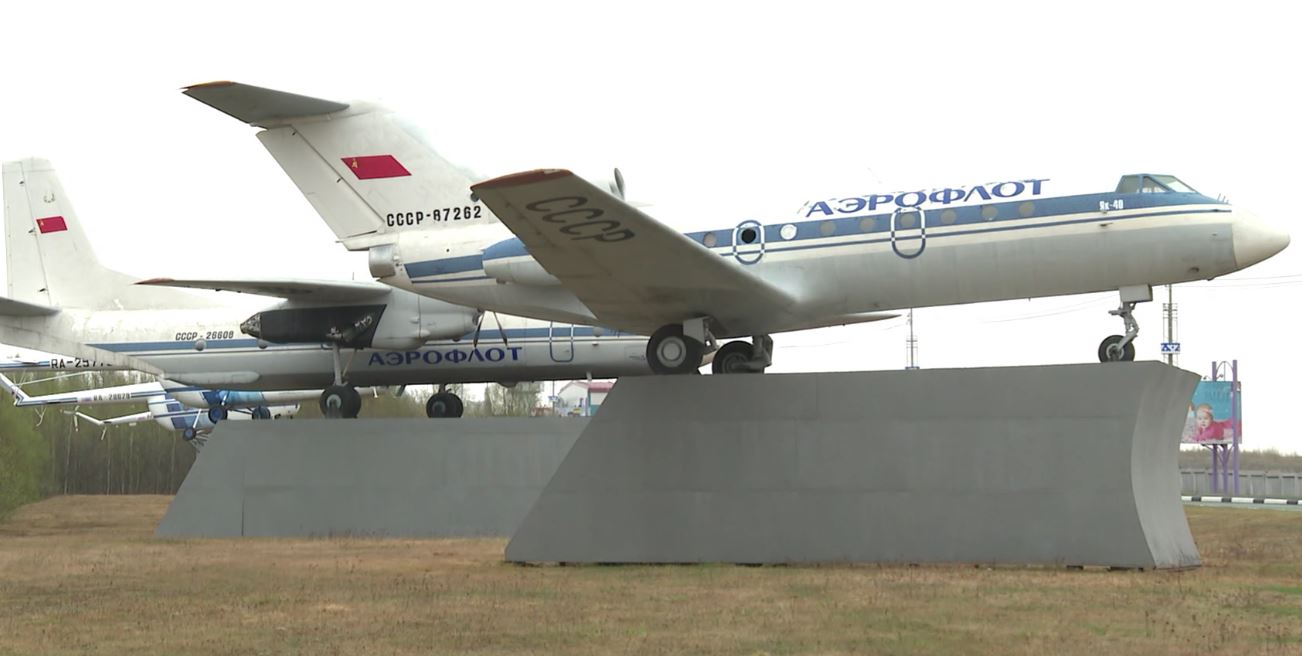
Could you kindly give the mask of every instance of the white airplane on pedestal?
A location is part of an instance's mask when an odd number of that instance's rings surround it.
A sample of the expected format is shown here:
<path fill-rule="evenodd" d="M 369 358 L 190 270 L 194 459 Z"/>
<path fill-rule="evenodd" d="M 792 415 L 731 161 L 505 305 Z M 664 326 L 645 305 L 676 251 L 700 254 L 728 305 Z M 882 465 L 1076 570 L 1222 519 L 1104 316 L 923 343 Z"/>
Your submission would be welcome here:
<path fill-rule="evenodd" d="M 258 128 L 258 137 L 348 249 L 369 251 L 371 273 L 382 282 L 453 303 L 552 320 L 599 325 L 648 336 L 647 361 L 657 373 L 691 373 L 713 349 L 715 372 L 761 371 L 771 363 L 772 333 L 881 319 L 889 310 L 1118 290 L 1125 333 L 1105 338 L 1097 350 L 1101 361 L 1132 360 L 1138 326 L 1131 313 L 1137 303 L 1151 300 L 1152 285 L 1211 279 L 1256 264 L 1288 245 L 1287 233 L 1226 202 L 1203 195 L 1172 175 L 1125 174 L 1114 188 L 1063 196 L 1052 179 L 1033 178 L 809 200 L 794 215 L 683 234 L 668 228 L 624 200 L 622 179 L 599 187 L 564 169 L 542 169 L 475 183 L 387 110 L 367 103 L 347 104 L 227 82 L 190 86 L 184 93 Z M 717 339 L 752 337 L 717 347 Z"/>

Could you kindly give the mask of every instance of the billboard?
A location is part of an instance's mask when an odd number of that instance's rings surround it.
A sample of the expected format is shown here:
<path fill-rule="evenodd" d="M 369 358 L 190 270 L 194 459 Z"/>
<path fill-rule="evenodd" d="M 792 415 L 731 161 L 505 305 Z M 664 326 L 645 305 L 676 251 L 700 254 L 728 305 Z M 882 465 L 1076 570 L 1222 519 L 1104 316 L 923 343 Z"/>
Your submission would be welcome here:
<path fill-rule="evenodd" d="M 1242 420 L 1242 390 L 1234 390 L 1235 383 L 1231 381 L 1202 381 L 1198 383 L 1192 398 L 1181 441 L 1186 443 L 1212 445 L 1217 444 L 1231 444 L 1235 442 L 1236 431 Z"/>

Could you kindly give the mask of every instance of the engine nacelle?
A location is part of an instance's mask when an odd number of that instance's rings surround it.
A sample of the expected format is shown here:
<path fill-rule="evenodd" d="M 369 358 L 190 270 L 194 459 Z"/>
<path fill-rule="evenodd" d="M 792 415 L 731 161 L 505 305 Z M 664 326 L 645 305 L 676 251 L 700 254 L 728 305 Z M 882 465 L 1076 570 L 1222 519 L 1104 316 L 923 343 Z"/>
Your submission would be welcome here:
<path fill-rule="evenodd" d="M 577 172 L 580 176 L 592 183 L 595 186 L 622 200 L 626 200 L 626 196 L 625 192 L 626 188 L 624 177 L 618 168 L 614 168 L 611 176 L 590 177 L 586 175 L 581 171 Z"/>
<path fill-rule="evenodd" d="M 372 348 L 402 350 L 418 348 L 429 340 L 458 338 L 471 333 L 475 328 L 480 314 L 478 310 L 456 305 L 395 289 L 390 295 L 390 302 L 374 333 L 371 344 Z"/>
<path fill-rule="evenodd" d="M 291 301 L 253 315 L 240 325 L 243 332 L 264 341 L 275 343 L 329 343 L 348 348 L 377 348 L 399 350 L 417 348 L 429 340 L 458 338 L 473 331 L 479 314 L 477 310 L 423 297 L 403 290 L 394 289 L 370 303 L 346 305 L 309 305 Z"/>
<path fill-rule="evenodd" d="M 528 255 L 498 259 L 491 259 L 489 254 L 493 247 L 485 250 L 485 257 L 483 267 L 486 274 L 490 277 L 500 282 L 513 283 L 535 286 L 556 286 L 561 284 L 559 280 L 546 271 L 538 262 Z"/>

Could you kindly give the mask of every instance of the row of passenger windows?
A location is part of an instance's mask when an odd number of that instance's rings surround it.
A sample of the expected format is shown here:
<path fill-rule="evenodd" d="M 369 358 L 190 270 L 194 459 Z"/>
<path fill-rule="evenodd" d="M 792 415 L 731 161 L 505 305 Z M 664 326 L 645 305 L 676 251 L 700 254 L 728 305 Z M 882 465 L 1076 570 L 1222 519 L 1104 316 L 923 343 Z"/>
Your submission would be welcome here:
<path fill-rule="evenodd" d="M 866 217 L 860 220 L 858 226 L 861 232 L 870 233 L 878 230 L 878 222 L 881 222 L 881 229 L 890 230 L 890 216 L 886 217 Z M 914 211 L 900 213 L 896 218 L 896 228 L 900 230 L 917 228 L 919 221 L 919 213 Z M 737 239 L 740 244 L 754 244 L 760 239 L 759 228 L 747 227 L 738 232 Z M 940 225 L 953 225 L 957 219 L 957 213 L 953 208 L 942 210 L 939 215 Z M 792 240 L 798 235 L 798 227 L 794 224 L 785 224 L 779 231 L 779 235 L 782 240 Z M 819 224 L 819 233 L 823 236 L 833 236 L 837 230 L 836 221 L 828 220 Z M 992 220 L 999 217 L 999 208 L 994 205 L 986 205 L 981 208 L 981 217 L 985 220 Z M 1034 214 L 1035 208 L 1033 201 L 1026 201 L 1017 206 L 1019 217 L 1026 218 Z M 702 237 L 702 244 L 713 249 L 718 243 L 718 234 L 710 231 Z"/>

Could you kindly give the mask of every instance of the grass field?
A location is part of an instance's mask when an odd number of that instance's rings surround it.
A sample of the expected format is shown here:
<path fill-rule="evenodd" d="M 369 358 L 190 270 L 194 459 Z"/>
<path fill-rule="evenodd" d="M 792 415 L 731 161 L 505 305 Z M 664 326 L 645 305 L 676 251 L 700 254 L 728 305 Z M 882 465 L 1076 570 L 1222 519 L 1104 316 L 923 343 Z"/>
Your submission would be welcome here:
<path fill-rule="evenodd" d="M 22 508 L 0 525 L 0 654 L 350 654 L 505 653 L 900 654 L 927 653 L 1041 654 L 1302 654 L 1302 513 L 1231 508 L 1189 508 L 1190 522 L 1205 565 L 1183 572 L 1120 572 L 954 566 L 762 567 L 707 566 L 523 567 L 502 563 L 503 540 L 246 539 L 236 540 L 157 540 L 151 533 L 171 497 L 77 497 L 56 498 Z"/>

